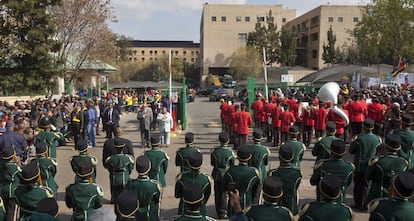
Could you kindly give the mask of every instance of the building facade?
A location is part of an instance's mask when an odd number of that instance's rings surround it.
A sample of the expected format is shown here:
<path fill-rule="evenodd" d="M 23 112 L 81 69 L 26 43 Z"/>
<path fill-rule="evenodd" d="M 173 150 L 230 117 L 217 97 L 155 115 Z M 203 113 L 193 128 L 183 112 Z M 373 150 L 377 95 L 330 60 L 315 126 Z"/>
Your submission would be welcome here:
<path fill-rule="evenodd" d="M 296 9 L 284 9 L 281 5 L 224 5 L 204 4 L 202 14 L 200 28 L 200 38 L 201 54 L 200 59 L 201 79 L 204 80 L 209 74 L 222 75 L 226 73 L 229 65 L 229 59 L 232 54 L 241 47 L 246 45 L 248 33 L 254 31 L 257 20 L 266 24 L 266 17 L 271 10 L 275 23 L 279 29 L 289 21 L 296 17 Z"/>
<path fill-rule="evenodd" d="M 327 66 L 322 59 L 323 49 L 323 44 L 328 44 L 327 33 L 330 27 L 332 27 L 333 32 L 336 37 L 335 47 L 341 49 L 351 46 L 355 43 L 351 33 L 355 27 L 362 18 L 362 13 L 365 6 L 347 5 L 322 5 L 286 23 L 286 25 L 291 31 L 297 35 L 296 43 L 297 47 L 297 64 L 318 70 Z"/>
<path fill-rule="evenodd" d="M 129 60 L 133 62 L 141 62 L 143 63 L 155 61 L 159 59 L 163 56 L 168 56 L 170 49 L 173 58 L 177 58 L 181 60 L 190 64 L 198 64 L 199 60 L 200 52 L 200 44 L 192 41 L 152 41 L 132 40 L 130 42 L 132 47 L 130 49 L 131 53 L 128 57 Z"/>

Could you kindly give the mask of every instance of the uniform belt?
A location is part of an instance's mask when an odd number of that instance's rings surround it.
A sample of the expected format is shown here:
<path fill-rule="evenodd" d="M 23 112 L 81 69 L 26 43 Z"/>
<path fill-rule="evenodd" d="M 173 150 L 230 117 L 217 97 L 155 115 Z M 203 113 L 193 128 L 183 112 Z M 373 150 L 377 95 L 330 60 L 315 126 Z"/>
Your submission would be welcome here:
<path fill-rule="evenodd" d="M 72 119 L 72 122 L 78 122 L 79 124 L 80 120 L 78 119 Z"/>

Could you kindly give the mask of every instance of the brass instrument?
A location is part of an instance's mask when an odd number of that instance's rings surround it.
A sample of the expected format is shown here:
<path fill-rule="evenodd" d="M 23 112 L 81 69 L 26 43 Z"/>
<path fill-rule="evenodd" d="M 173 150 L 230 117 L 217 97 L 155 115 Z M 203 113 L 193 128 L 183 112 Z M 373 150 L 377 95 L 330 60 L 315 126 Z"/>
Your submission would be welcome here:
<path fill-rule="evenodd" d="M 347 115 L 339 108 L 337 107 L 338 101 L 338 96 L 340 92 L 340 88 L 338 84 L 335 82 L 329 82 L 325 84 L 319 89 L 319 91 L 318 96 L 321 101 L 326 102 L 330 102 L 332 103 L 332 107 L 328 109 L 327 108 L 327 112 L 331 109 L 345 120 L 345 126 L 349 125 L 349 119 Z"/>

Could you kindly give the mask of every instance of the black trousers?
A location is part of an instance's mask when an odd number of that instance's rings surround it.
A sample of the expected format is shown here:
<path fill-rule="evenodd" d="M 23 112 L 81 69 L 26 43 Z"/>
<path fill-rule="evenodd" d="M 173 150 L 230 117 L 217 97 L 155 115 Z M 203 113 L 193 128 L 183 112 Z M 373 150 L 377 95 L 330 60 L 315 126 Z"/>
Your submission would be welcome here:
<path fill-rule="evenodd" d="M 106 137 L 108 138 L 112 138 L 112 136 L 115 136 L 115 131 L 114 124 L 112 123 L 107 123 L 106 128 Z"/>
<path fill-rule="evenodd" d="M 355 206 L 357 209 L 366 210 L 367 206 L 368 184 L 369 184 L 367 179 L 365 177 L 365 173 L 360 173 L 356 172 L 354 175 L 354 190 L 353 190 Z"/>
<path fill-rule="evenodd" d="M 74 141 L 74 146 L 77 151 L 77 145 L 78 141 L 81 136 L 80 130 L 81 128 L 80 123 L 75 122 L 71 122 L 71 134 L 73 135 Z"/>
<path fill-rule="evenodd" d="M 362 131 L 362 122 L 352 122 L 350 123 L 351 131 L 351 135 L 352 137 L 361 133 Z"/>
<path fill-rule="evenodd" d="M 286 142 L 288 139 L 288 132 L 281 132 L 281 142 Z"/>
<path fill-rule="evenodd" d="M 315 130 L 315 137 L 319 138 L 317 137 L 323 137 L 325 133 L 325 130 Z"/>
<path fill-rule="evenodd" d="M 227 203 L 226 188 L 223 187 L 223 181 L 218 179 L 214 181 L 214 182 L 215 204 L 216 213 L 219 219 L 223 219 L 226 216 L 227 212 Z"/>
<path fill-rule="evenodd" d="M 145 146 L 145 144 L 148 148 L 150 145 L 149 146 L 150 142 L 150 130 L 145 129 L 141 129 L 140 133 L 141 135 L 141 142 L 142 146 Z"/>
<path fill-rule="evenodd" d="M 247 142 L 247 134 L 239 134 L 238 139 L 239 145 L 245 145 Z"/>
<path fill-rule="evenodd" d="M 259 118 L 254 118 L 254 128 L 261 128 L 261 123 Z"/>
<path fill-rule="evenodd" d="M 124 186 L 112 186 L 111 184 L 110 188 L 111 194 L 111 203 L 115 203 L 116 200 L 119 195 L 125 188 Z"/>
<path fill-rule="evenodd" d="M 4 199 L 4 206 L 6 211 L 6 215 L 5 220 L 8 221 L 12 221 L 17 220 L 18 208 L 17 209 L 16 199 L 14 198 L 7 198 L 9 199 Z"/>
<path fill-rule="evenodd" d="M 275 147 L 279 145 L 280 141 L 280 128 L 278 127 L 273 127 L 273 146 Z"/>
<path fill-rule="evenodd" d="M 298 127 L 300 133 L 299 134 L 297 138 L 299 141 L 301 138 L 302 134 L 301 134 L 303 126 L 303 123 L 301 122 L 295 122 L 294 125 Z"/>
<path fill-rule="evenodd" d="M 273 128 L 271 124 L 267 123 L 266 122 L 267 131 L 266 136 L 267 134 L 267 138 L 266 140 L 267 142 L 271 142 L 273 137 Z"/>
<path fill-rule="evenodd" d="M 312 134 L 313 126 L 304 125 L 303 128 L 303 143 L 307 146 L 309 146 L 311 142 Z"/>

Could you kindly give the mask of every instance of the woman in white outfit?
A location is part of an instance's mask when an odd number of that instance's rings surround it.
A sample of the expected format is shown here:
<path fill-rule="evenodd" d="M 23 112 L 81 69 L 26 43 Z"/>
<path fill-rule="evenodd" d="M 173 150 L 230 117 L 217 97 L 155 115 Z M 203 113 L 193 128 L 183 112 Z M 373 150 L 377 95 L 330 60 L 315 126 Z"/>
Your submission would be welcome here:
<path fill-rule="evenodd" d="M 158 114 L 157 119 L 159 122 L 159 127 L 161 139 L 161 146 L 165 145 L 167 148 L 170 143 L 170 135 L 171 127 L 173 126 L 173 122 L 171 114 L 169 113 L 168 112 L 166 107 L 162 107 L 162 112 Z"/>

